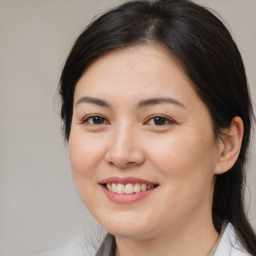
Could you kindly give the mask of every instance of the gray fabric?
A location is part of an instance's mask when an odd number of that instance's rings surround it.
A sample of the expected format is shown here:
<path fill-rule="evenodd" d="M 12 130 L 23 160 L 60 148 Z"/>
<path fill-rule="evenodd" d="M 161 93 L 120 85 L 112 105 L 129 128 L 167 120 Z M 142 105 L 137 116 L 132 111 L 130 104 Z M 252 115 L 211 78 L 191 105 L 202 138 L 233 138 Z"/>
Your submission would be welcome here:
<path fill-rule="evenodd" d="M 116 245 L 114 236 L 110 235 L 112 234 L 107 234 L 103 242 L 100 247 L 95 256 L 115 256 Z"/>

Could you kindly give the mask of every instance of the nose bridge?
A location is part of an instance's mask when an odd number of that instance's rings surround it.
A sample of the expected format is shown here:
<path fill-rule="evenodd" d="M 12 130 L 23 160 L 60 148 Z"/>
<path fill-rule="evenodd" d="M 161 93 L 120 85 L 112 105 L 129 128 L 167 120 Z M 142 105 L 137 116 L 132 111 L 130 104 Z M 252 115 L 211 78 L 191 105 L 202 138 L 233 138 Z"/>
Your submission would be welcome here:
<path fill-rule="evenodd" d="M 123 168 L 137 165 L 142 163 L 144 160 L 143 152 L 142 151 L 138 144 L 138 132 L 136 128 L 132 123 L 127 121 L 123 121 L 116 125 L 112 132 L 111 140 L 109 146 L 107 154 L 107 161 L 115 165 L 120 168 Z"/>

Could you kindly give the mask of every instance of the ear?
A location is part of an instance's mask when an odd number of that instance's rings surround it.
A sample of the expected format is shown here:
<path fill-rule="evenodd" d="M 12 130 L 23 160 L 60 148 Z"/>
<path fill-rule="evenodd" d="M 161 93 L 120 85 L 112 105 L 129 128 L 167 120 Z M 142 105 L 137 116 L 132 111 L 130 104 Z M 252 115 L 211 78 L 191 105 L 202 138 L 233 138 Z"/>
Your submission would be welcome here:
<path fill-rule="evenodd" d="M 241 147 L 243 136 L 244 128 L 242 119 L 240 117 L 236 116 L 232 120 L 230 127 L 221 131 L 221 134 L 219 135 L 218 152 L 218 162 L 215 168 L 214 174 L 221 174 L 228 171 L 229 170 L 233 167 L 239 155 Z"/>

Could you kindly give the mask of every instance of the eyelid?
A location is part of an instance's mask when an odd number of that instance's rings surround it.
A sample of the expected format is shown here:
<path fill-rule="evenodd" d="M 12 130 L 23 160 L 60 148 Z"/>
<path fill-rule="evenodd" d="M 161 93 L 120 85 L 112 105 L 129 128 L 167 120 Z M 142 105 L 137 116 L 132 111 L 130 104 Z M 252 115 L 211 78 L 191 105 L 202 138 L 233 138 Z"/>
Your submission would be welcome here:
<path fill-rule="evenodd" d="M 162 125 L 155 125 L 155 124 L 151 126 L 160 126 L 158 127 L 169 125 L 177 124 L 177 121 L 176 121 L 172 118 L 168 116 L 166 116 L 162 114 L 155 114 L 150 116 L 149 116 L 144 123 L 145 124 L 146 124 L 151 120 L 158 117 L 163 118 L 169 123 Z"/>
<path fill-rule="evenodd" d="M 109 122 L 105 117 L 99 114 L 89 114 L 91 115 L 84 116 L 81 120 L 81 124 L 86 124 L 86 123 L 90 125 L 96 125 L 94 126 L 108 124 Z M 87 121 L 90 120 L 88 119 L 94 118 L 97 117 L 104 119 L 104 123 L 100 124 L 93 124 Z"/>
<path fill-rule="evenodd" d="M 148 117 L 147 117 L 146 121 L 143 122 L 143 124 L 146 124 L 154 126 L 163 126 L 176 124 L 179 123 L 172 118 L 168 116 L 166 116 L 162 114 L 155 114 Z M 81 119 L 81 124 L 85 124 L 98 126 L 108 124 L 110 123 L 105 117 L 99 114 L 91 114 L 86 116 Z M 164 118 L 167 123 L 162 125 L 150 124 L 148 124 L 150 121 L 154 119 L 155 118 Z M 99 124 L 94 124 L 89 122 L 88 120 L 92 119 L 90 118 L 94 118 L 97 117 L 104 119 L 104 122 Z"/>

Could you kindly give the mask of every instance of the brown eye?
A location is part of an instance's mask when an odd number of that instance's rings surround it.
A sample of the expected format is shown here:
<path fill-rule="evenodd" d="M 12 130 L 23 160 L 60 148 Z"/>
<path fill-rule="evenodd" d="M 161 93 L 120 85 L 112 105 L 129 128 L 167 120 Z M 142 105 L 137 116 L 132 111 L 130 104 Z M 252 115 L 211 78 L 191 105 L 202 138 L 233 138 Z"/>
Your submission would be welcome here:
<path fill-rule="evenodd" d="M 153 118 L 155 126 L 156 125 L 162 125 L 166 124 L 167 120 L 166 118 L 162 117 L 156 117 L 154 118 Z"/>
<path fill-rule="evenodd" d="M 105 124 L 106 122 L 105 118 L 104 118 L 100 116 L 91 116 L 87 118 L 82 122 L 84 123 L 88 123 L 94 125 L 98 125 Z"/>
<path fill-rule="evenodd" d="M 161 116 L 154 116 L 156 117 L 151 117 L 153 118 L 149 119 L 148 124 L 152 125 L 161 126 L 168 124 L 170 124 L 174 123 L 173 121 L 165 117 Z"/>

